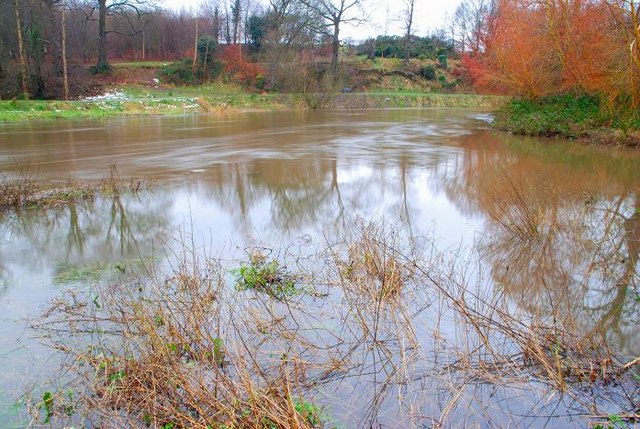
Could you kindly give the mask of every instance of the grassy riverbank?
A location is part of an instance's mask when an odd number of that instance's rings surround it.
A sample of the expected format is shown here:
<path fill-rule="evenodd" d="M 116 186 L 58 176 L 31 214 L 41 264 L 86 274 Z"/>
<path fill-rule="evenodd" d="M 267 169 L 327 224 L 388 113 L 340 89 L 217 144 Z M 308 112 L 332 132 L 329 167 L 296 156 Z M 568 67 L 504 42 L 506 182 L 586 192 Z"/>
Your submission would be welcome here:
<path fill-rule="evenodd" d="M 496 128 L 516 134 L 536 136 L 553 136 L 599 143 L 637 146 L 640 142 L 640 113 L 630 109 L 625 109 L 618 106 L 610 107 L 603 105 L 598 98 L 589 96 L 577 96 L 564 95 L 534 100 L 516 99 L 510 101 L 497 110 L 495 124 Z"/>
<path fill-rule="evenodd" d="M 256 110 L 331 108 L 337 109 L 348 108 L 413 108 L 430 107 L 453 108 L 475 108 L 492 109 L 505 102 L 503 97 L 454 94 L 442 94 L 411 92 L 387 92 L 340 94 L 256 94 L 243 92 L 227 88 L 226 92 L 220 92 L 218 88 L 200 88 L 150 89 L 128 86 L 125 90 L 115 89 L 100 97 L 70 101 L 40 101 L 22 100 L 0 101 L 0 122 L 17 122 L 34 119 L 68 119 L 97 118 L 130 115 L 171 115 L 229 110 Z"/>

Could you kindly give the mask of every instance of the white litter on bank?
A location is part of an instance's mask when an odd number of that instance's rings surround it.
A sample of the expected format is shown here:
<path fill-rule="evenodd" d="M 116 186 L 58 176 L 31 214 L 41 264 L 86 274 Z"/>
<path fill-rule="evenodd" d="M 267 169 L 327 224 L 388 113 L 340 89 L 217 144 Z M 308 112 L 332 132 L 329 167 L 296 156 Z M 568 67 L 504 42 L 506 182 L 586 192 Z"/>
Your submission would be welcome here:
<path fill-rule="evenodd" d="M 122 92 L 107 92 L 107 93 L 100 95 L 85 98 L 85 100 L 90 101 L 126 101 L 130 99 L 128 95 Z"/>

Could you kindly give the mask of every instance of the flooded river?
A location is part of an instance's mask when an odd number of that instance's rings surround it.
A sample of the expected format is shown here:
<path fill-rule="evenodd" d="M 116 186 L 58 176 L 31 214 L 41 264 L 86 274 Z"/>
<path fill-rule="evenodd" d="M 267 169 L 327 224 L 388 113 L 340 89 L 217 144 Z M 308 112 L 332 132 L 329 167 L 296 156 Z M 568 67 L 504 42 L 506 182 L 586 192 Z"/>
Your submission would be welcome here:
<path fill-rule="evenodd" d="M 72 178 L 93 183 L 114 175 L 125 182 L 135 179 L 147 183 L 138 193 L 117 193 L 49 209 L 36 208 L 0 213 L 0 416 L 18 428 L 28 422 L 24 392 L 56 391 L 48 380 L 59 359 L 29 328 L 53 300 L 70 291 L 85 291 L 141 266 L 170 271 L 184 243 L 197 252 L 236 265 L 254 248 L 268 249 L 269 258 L 295 253 L 300 261 L 346 239 L 358 225 L 373 221 L 398 237 L 425 244 L 431 263 L 451 268 L 438 279 L 467 284 L 529 321 L 564 324 L 579 338 L 601 337 L 621 365 L 640 355 L 640 157 L 637 150 L 597 147 L 513 136 L 489 130 L 490 116 L 480 111 L 435 110 L 397 110 L 235 113 L 218 116 L 138 117 L 91 121 L 66 121 L 0 124 L 0 171 L 6 180 L 28 176 L 53 184 Z M 548 382 L 523 372 L 518 380 L 495 382 L 477 374 L 482 362 L 464 376 L 449 377 L 463 354 L 447 355 L 461 337 L 455 306 L 448 310 L 437 294 L 427 294 L 418 284 L 401 308 L 410 312 L 411 347 L 390 337 L 384 352 L 376 352 L 380 340 L 377 336 L 361 350 L 356 363 L 313 380 L 305 390 L 320 407 L 328 427 L 467 426 L 585 426 L 585 417 L 598 412 L 623 414 L 639 404 L 639 382 L 610 394 L 611 385 L 602 386 L 582 403 L 548 390 Z M 354 315 L 336 317 L 342 305 L 352 308 L 349 291 L 339 293 L 326 291 L 330 304 L 319 304 L 320 294 L 302 305 L 319 309 L 317 319 L 297 323 L 315 327 L 320 321 L 328 332 L 344 332 L 344 322 Z M 354 356 L 343 350 L 344 336 L 328 355 Z M 391 372 L 384 360 L 403 360 Z M 328 339 L 304 336 L 306 341 L 320 343 Z M 628 398 L 631 407 L 624 405 L 614 394 Z M 267 348 L 279 351 L 278 337 Z M 389 321 L 390 332 L 398 328 Z"/>

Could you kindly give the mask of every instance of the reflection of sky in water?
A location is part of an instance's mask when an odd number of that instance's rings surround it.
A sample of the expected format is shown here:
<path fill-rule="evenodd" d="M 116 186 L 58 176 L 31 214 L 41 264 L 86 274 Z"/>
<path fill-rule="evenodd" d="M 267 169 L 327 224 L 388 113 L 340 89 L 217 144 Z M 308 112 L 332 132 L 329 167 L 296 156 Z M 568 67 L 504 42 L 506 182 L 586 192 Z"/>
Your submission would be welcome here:
<path fill-rule="evenodd" d="M 239 203 L 225 205 L 208 194 L 208 186 L 204 183 L 188 187 L 185 191 L 171 192 L 171 218 L 174 222 L 174 228 L 181 225 L 193 230 L 194 235 L 215 248 L 225 248 L 229 245 L 244 246 L 244 238 L 270 243 L 279 243 L 305 235 L 318 239 L 344 221 L 350 222 L 359 217 L 366 219 L 384 219 L 400 223 L 413 235 L 423 235 L 435 233 L 435 237 L 446 247 L 463 243 L 470 245 L 482 218 L 465 216 L 452 204 L 444 193 L 436 191 L 429 186 L 431 172 L 425 169 L 418 169 L 407 174 L 406 183 L 406 198 L 403 194 L 401 173 L 395 168 L 375 168 L 369 164 L 342 165 L 337 165 L 337 180 L 340 196 L 335 192 L 308 211 L 293 215 L 291 221 L 283 223 L 274 218 L 277 202 L 269 192 L 258 193 L 244 214 L 239 212 Z M 331 186 L 329 179 L 321 187 L 323 193 Z M 346 212 L 340 220 L 340 204 L 346 206 Z M 296 197 L 304 191 L 290 193 Z"/>

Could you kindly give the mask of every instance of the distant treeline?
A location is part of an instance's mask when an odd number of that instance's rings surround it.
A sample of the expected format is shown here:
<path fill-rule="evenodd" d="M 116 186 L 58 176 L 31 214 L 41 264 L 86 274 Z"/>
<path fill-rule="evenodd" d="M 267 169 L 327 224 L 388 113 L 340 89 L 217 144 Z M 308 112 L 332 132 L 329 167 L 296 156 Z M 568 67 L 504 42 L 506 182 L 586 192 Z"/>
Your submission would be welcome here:
<path fill-rule="evenodd" d="M 406 37 L 382 36 L 364 41 L 347 43 L 339 38 L 339 27 L 358 16 L 358 11 L 346 9 L 334 17 L 331 0 L 271 0 L 268 6 L 256 4 L 252 6 L 245 0 L 220 1 L 204 0 L 197 12 L 173 11 L 160 8 L 153 1 L 141 0 L 0 0 L 0 97 L 60 98 L 69 93 L 62 88 L 70 86 L 71 95 L 85 92 L 91 65 L 93 72 L 109 72 L 111 62 L 156 60 L 169 61 L 193 58 L 196 51 L 200 57 L 191 64 L 194 79 L 206 77 L 226 65 L 212 62 L 221 55 L 229 59 L 230 51 L 221 47 L 236 46 L 241 68 L 246 72 L 247 62 L 267 64 L 282 63 L 309 63 L 323 57 L 335 70 L 339 51 L 347 46 L 359 53 L 374 57 L 404 57 L 407 45 L 410 57 L 435 58 L 439 54 L 455 55 L 452 42 L 441 32 L 429 37 L 410 36 L 408 46 Z M 206 73 L 196 73 L 202 67 Z"/>

